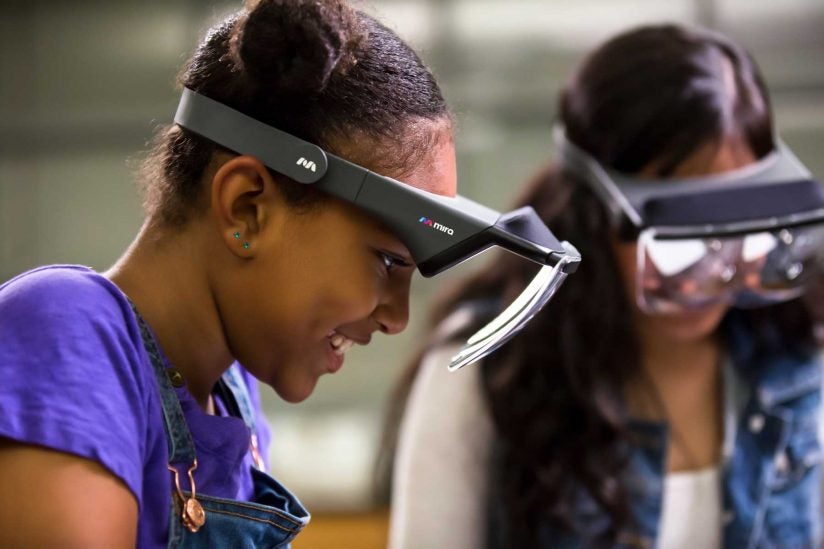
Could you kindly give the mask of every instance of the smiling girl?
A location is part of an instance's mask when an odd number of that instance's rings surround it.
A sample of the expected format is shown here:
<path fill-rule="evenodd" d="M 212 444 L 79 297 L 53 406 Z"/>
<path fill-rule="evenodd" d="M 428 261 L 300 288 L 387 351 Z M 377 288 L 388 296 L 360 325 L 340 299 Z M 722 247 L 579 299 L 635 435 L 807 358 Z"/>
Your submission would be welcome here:
<path fill-rule="evenodd" d="M 407 248 L 391 231 L 356 207 L 268 169 L 258 158 L 235 153 L 176 124 L 162 128 L 142 170 L 147 218 L 134 242 L 112 268 L 103 274 L 81 266 L 47 266 L 19 275 L 0 288 L 0 546 L 155 547 L 163 546 L 272 547 L 288 544 L 308 521 L 308 514 L 290 493 L 264 472 L 267 436 L 253 376 L 293 403 L 309 397 L 320 375 L 339 371 L 352 344 L 368 344 L 373 333 L 396 334 L 407 325 L 409 288 L 414 265 Z M 315 144 L 347 160 L 429 192 L 453 197 L 457 187 L 450 114 L 431 74 L 405 42 L 372 18 L 336 0 L 261 0 L 212 28 L 183 70 L 179 84 L 257 120 Z"/>

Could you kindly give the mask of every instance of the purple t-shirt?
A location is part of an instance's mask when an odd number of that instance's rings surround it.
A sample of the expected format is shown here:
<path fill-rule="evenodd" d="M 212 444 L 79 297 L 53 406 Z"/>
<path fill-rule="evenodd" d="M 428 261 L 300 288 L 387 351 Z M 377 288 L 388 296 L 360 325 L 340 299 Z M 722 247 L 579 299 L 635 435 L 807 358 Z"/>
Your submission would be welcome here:
<path fill-rule="evenodd" d="M 48 266 L 25 273 L 0 286 L 0 437 L 36 444 L 99 462 L 128 487 L 139 503 L 138 547 L 166 547 L 173 479 L 166 467 L 168 455 L 158 386 L 135 319 L 126 297 L 112 282 L 88 268 L 76 266 Z M 199 457 L 195 477 L 198 493 L 248 501 L 252 495 L 250 433 L 241 418 L 210 416 L 199 407 L 185 387 L 176 390 Z M 269 439 L 253 378 L 243 371 L 257 415 L 257 430 L 264 459 Z"/>

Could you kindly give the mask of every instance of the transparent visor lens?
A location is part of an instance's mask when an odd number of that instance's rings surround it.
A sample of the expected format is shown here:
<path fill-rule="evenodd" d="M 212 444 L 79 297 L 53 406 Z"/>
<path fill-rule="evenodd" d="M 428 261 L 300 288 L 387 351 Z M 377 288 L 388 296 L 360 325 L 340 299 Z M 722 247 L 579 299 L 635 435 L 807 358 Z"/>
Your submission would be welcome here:
<path fill-rule="evenodd" d="M 502 312 L 468 339 L 466 343 L 452 358 L 448 370 L 453 371 L 479 360 L 495 351 L 520 331 L 549 301 L 561 286 L 568 274 L 562 271 L 569 258 L 562 258 L 560 262 L 554 266 L 543 266 L 522 293 Z"/>
<path fill-rule="evenodd" d="M 810 279 L 821 272 L 824 253 L 824 225 L 813 225 L 767 232 L 752 233 L 730 237 L 716 237 L 696 239 L 665 239 L 657 237 L 654 228 L 641 233 L 638 241 L 637 290 L 638 303 L 642 310 L 653 313 L 684 311 L 721 303 L 728 303 L 740 307 L 755 307 L 783 301 L 799 296 Z"/>

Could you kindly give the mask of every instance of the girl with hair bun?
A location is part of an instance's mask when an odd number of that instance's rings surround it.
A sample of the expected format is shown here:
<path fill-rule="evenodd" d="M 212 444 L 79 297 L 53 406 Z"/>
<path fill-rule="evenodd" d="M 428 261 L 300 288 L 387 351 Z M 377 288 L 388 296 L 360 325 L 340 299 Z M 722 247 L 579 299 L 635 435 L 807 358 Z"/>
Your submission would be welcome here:
<path fill-rule="evenodd" d="M 21 274 L 0 287 L 0 546 L 124 547 L 128 546 L 279 547 L 288 545 L 310 519 L 298 499 L 265 473 L 268 437 L 253 377 L 270 386 L 284 399 L 295 403 L 309 397 L 320 375 L 338 371 L 350 346 L 368 344 L 374 333 L 398 334 L 407 324 L 409 283 L 415 266 L 406 245 L 380 222 L 352 204 L 267 167 L 260 158 L 209 139 L 181 122 L 161 128 L 141 170 L 147 220 L 132 244 L 111 269 L 101 274 L 82 266 L 46 266 Z M 259 0 L 211 29 L 178 78 L 188 97 L 220 105 L 249 127 L 281 130 L 354 164 L 432 194 L 455 196 L 456 180 L 451 116 L 431 72 L 399 37 L 368 15 L 339 0 Z M 297 167 L 315 173 L 317 162 L 300 157 Z M 196 120 L 181 102 L 180 120 Z"/>

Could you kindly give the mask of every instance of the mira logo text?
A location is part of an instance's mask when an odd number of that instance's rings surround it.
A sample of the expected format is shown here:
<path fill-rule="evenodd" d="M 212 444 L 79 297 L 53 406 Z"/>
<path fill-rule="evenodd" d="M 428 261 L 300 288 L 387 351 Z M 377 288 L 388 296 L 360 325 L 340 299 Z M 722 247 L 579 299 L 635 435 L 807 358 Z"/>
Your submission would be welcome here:
<path fill-rule="evenodd" d="M 453 229 L 449 228 L 426 217 L 420 217 L 419 222 L 424 225 L 431 227 L 436 230 L 446 233 L 450 235 L 454 235 Z"/>

